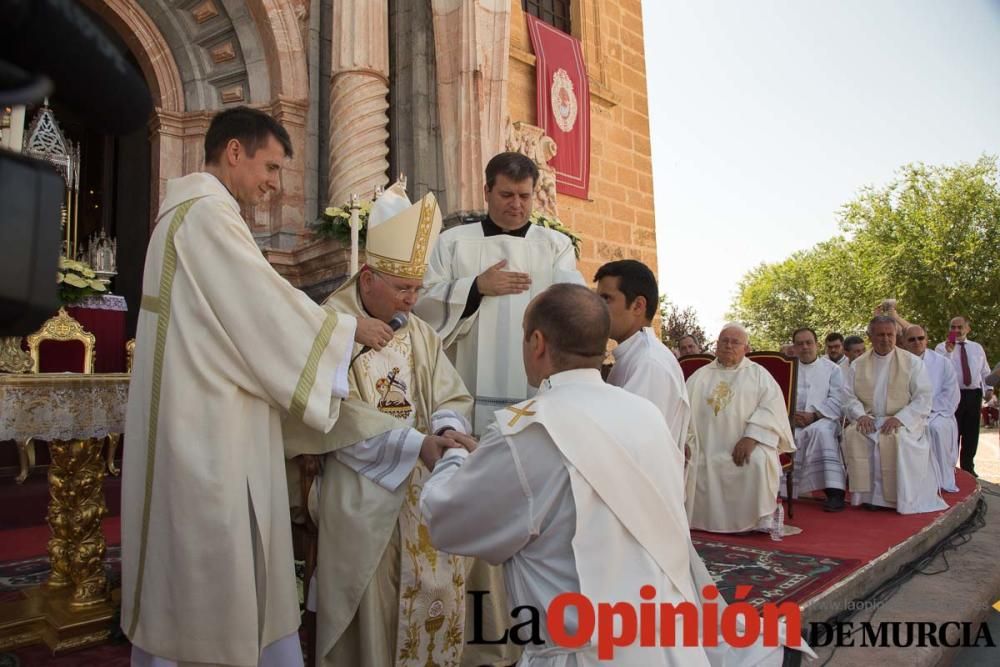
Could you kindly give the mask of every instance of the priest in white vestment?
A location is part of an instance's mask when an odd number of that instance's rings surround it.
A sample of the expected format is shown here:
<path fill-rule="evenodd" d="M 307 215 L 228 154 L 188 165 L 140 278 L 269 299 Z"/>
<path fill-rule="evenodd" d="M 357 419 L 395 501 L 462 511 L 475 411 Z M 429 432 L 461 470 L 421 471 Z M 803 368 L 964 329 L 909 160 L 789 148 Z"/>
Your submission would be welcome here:
<path fill-rule="evenodd" d="M 417 502 L 428 469 L 446 448 L 459 446 L 452 438 L 470 433 L 472 400 L 432 328 L 410 312 L 420 290 L 427 256 L 440 232 L 441 215 L 433 193 L 412 206 L 398 182 L 373 203 L 368 222 L 365 265 L 323 304 L 332 312 L 357 316 L 366 313 L 387 322 L 402 315 L 409 316 L 382 351 L 358 351 L 350 373 L 350 399 L 344 402 L 339 425 L 327 436 L 298 431 L 288 437 L 293 454 L 327 452 L 316 508 L 320 537 L 315 583 L 316 598 L 309 605 L 317 611 L 317 657 L 320 665 L 362 667 L 437 665 L 458 667 L 463 657 L 466 606 L 465 578 L 472 559 L 441 553 L 431 548 Z"/>
<path fill-rule="evenodd" d="M 843 510 L 845 506 L 846 472 L 842 457 L 839 438 L 840 432 L 842 386 L 843 382 L 841 368 L 827 357 L 818 357 L 818 345 L 815 332 L 809 328 L 801 328 L 794 332 L 793 339 L 799 361 L 797 372 L 796 407 L 793 419 L 796 449 L 794 461 L 793 492 L 798 496 L 822 489 L 826 495 L 824 510 L 834 512 Z"/>
<path fill-rule="evenodd" d="M 555 285 L 534 300 L 525 316 L 523 358 L 528 377 L 542 386 L 534 398 L 495 413 L 497 418 L 473 453 L 449 449 L 425 485 L 420 502 L 429 524 L 431 541 L 441 550 L 478 556 L 502 565 L 511 604 L 538 610 L 538 645 L 528 643 L 520 664 L 541 667 L 619 665 L 641 667 L 739 664 L 724 646 L 713 662 L 702 647 L 617 647 L 611 661 L 598 659 L 594 638 L 579 648 L 558 646 L 549 634 L 546 612 L 552 599 L 563 593 L 581 593 L 594 602 L 628 602 L 638 607 L 642 585 L 655 587 L 654 603 L 698 602 L 693 569 L 700 568 L 706 581 L 711 582 L 699 561 L 692 564 L 682 492 L 683 460 L 659 412 L 650 402 L 602 382 L 599 371 L 609 328 L 608 313 L 592 293 L 576 285 Z M 739 653 L 745 664 L 781 665 L 781 647 L 754 646 Z M 568 612 L 560 621 L 570 635 L 578 630 L 576 614 Z M 529 640 L 529 631 L 521 627 L 520 642 Z M 677 619 L 675 629 L 681 637 L 682 623 Z M 658 618 L 654 636 L 661 633 Z"/>
<path fill-rule="evenodd" d="M 749 350 L 748 333 L 741 325 L 731 323 L 725 325 L 717 341 L 717 358 L 691 375 L 686 382 L 692 409 L 691 424 L 688 436 L 690 455 L 686 500 L 688 516 L 692 529 L 731 533 L 755 530 L 780 530 L 783 518 L 777 498 L 781 474 L 779 453 L 795 451 L 794 441 L 782 392 L 775 380 L 764 368 L 744 357 Z"/>
<path fill-rule="evenodd" d="M 905 350 L 896 347 L 897 325 L 891 317 L 882 315 L 874 318 L 868 327 L 873 348 L 853 362 L 845 377 L 842 405 L 847 418 L 853 422 L 844 430 L 843 449 L 848 471 L 852 504 L 896 509 L 901 515 L 947 509 L 947 505 L 940 496 L 935 475 L 930 442 L 925 433 L 932 406 L 933 390 L 923 362 Z"/>
<path fill-rule="evenodd" d="M 647 266 L 636 260 L 621 260 L 608 263 L 599 268 L 594 279 L 597 284 L 597 293 L 607 304 L 611 318 L 611 339 L 618 343 L 612 352 L 615 362 L 607 378 L 608 383 L 625 389 L 654 403 L 662 413 L 676 443 L 681 449 L 688 429 L 690 409 L 683 373 L 675 356 L 652 330 L 652 322 L 659 301 L 655 276 Z"/>
<path fill-rule="evenodd" d="M 927 426 L 926 434 L 931 443 L 932 461 L 939 488 L 945 492 L 958 492 L 955 478 L 955 468 L 959 458 L 958 429 L 955 413 L 960 402 L 959 384 L 951 360 L 927 348 L 927 335 L 924 329 L 918 325 L 911 325 L 904 333 L 904 340 L 907 349 L 923 361 L 932 385 L 933 397 L 931 413 Z"/>
<path fill-rule="evenodd" d="M 278 191 L 280 170 L 293 150 L 285 128 L 262 112 L 238 106 L 214 117 L 205 139 L 206 171 L 169 181 L 146 254 L 141 307 L 126 418 L 122 497 L 122 575 L 121 626 L 133 646 L 132 665 L 302 665 L 298 633 L 300 623 L 285 480 L 281 419 L 287 414 L 319 433 L 332 429 L 342 397 L 346 396 L 348 362 L 354 339 L 379 346 L 392 335 L 385 323 L 324 310 L 278 275 L 263 257 L 239 211 Z"/>
<path fill-rule="evenodd" d="M 850 359 L 846 354 L 844 340 L 844 336 L 838 332 L 832 332 L 826 336 L 825 341 L 826 358 L 837 365 L 844 371 L 850 364 Z"/>
<path fill-rule="evenodd" d="M 502 153 L 489 160 L 484 190 L 488 216 L 480 223 L 459 225 L 443 233 L 432 253 L 424 282 L 424 291 L 414 311 L 434 328 L 444 341 L 445 348 L 475 399 L 474 432 L 482 434 L 497 409 L 525 399 L 532 393 L 520 363 L 520 325 L 528 301 L 552 284 L 566 282 L 585 284 L 577 269 L 573 245 L 566 235 L 529 222 L 538 170 L 529 158 L 518 153 Z"/>

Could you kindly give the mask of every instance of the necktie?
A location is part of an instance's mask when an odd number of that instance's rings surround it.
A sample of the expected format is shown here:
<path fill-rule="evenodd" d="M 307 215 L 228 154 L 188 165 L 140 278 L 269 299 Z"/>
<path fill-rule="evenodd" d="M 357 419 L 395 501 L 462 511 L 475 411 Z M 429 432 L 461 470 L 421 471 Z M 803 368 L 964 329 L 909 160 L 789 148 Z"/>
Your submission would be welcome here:
<path fill-rule="evenodd" d="M 963 377 L 963 386 L 969 387 L 972 384 L 971 371 L 965 346 L 965 342 L 960 342 L 960 354 Z"/>

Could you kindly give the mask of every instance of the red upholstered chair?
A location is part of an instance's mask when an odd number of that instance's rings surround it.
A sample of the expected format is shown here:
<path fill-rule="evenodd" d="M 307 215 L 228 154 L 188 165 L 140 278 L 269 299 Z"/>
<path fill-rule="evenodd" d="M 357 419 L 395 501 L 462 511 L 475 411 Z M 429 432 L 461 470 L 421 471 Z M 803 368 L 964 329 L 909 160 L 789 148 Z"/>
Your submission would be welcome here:
<path fill-rule="evenodd" d="M 794 426 L 793 420 L 796 402 L 798 359 L 784 355 L 780 352 L 760 351 L 747 354 L 747 358 L 765 368 L 773 377 L 781 389 L 785 402 L 786 410 L 794 433 Z M 786 478 L 786 488 L 788 499 L 788 517 L 793 518 L 793 482 L 794 460 L 791 454 L 780 454 L 779 459 Z"/>
<path fill-rule="evenodd" d="M 57 315 L 47 320 L 37 332 L 27 336 L 28 349 L 33 361 L 33 372 L 81 372 L 86 374 L 93 373 L 94 365 L 95 336 L 84 329 L 80 323 L 69 315 L 64 309 L 60 308 Z M 42 344 L 45 344 L 45 351 L 52 350 L 52 354 L 59 357 L 58 366 L 53 369 L 42 363 Z"/>
<path fill-rule="evenodd" d="M 710 354 L 693 354 L 682 356 L 677 360 L 680 365 L 685 379 L 686 380 L 698 369 L 714 361 L 715 356 Z"/>

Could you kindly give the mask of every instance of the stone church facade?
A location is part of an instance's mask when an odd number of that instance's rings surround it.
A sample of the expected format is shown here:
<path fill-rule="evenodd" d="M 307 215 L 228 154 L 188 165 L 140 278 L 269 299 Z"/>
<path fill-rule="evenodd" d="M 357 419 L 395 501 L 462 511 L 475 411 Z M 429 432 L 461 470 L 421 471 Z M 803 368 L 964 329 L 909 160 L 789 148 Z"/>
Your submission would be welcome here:
<path fill-rule="evenodd" d="M 376 187 L 389 184 L 391 174 L 406 173 L 411 198 L 434 190 L 450 224 L 483 212 L 483 167 L 488 159 L 535 125 L 535 66 L 522 7 L 522 0 L 81 0 L 82 4 L 127 48 L 150 88 L 156 110 L 149 124 L 149 226 L 169 180 L 203 165 L 203 138 L 213 112 L 243 103 L 269 111 L 289 129 L 296 154 L 283 172 L 283 192 L 245 215 L 268 261 L 294 284 L 320 299 L 345 277 L 348 251 L 335 242 L 311 239 L 306 228 L 325 206 L 344 203 L 353 192 L 367 199 Z M 590 80 L 591 106 L 591 171 L 589 200 L 559 194 L 556 204 L 561 221 L 584 238 L 580 269 L 588 279 L 602 262 L 631 256 L 656 268 L 650 141 L 640 0 L 569 0 L 570 30 L 582 43 Z"/>

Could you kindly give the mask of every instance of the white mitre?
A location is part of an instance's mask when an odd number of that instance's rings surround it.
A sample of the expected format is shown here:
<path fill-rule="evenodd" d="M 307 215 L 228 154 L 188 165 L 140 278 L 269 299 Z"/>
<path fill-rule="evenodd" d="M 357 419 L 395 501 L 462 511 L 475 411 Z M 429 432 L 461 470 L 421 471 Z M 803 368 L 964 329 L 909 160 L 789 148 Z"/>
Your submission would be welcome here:
<path fill-rule="evenodd" d="M 423 280 L 428 258 L 442 227 L 442 216 L 434 194 L 430 192 L 412 206 L 403 187 L 398 181 L 375 200 L 369 213 L 366 242 L 367 266 L 378 271 L 402 278 Z"/>

